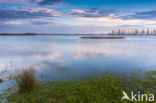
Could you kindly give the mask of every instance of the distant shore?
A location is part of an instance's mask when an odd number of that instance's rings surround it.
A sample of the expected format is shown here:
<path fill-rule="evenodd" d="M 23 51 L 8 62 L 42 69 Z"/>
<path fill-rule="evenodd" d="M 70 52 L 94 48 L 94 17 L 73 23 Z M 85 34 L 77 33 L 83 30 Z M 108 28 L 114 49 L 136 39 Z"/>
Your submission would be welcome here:
<path fill-rule="evenodd" d="M 86 39 L 122 39 L 126 38 L 122 36 L 156 36 L 156 35 L 152 35 L 148 34 L 150 35 L 142 34 L 48 34 L 40 33 L 41 34 L 35 33 L 0 33 L 0 36 L 37 36 L 38 35 L 43 36 L 47 35 L 50 36 L 54 35 L 56 36 L 60 36 L 64 35 L 63 36 L 68 35 L 72 36 L 75 35 L 79 35 L 83 36 L 79 38 Z M 108 37 L 104 37 L 104 35 L 106 36 L 107 35 Z M 93 35 L 98 35 L 96 36 L 91 36 Z"/>
<path fill-rule="evenodd" d="M 83 39 L 124 39 L 124 37 L 80 37 Z"/>
<path fill-rule="evenodd" d="M 38 34 L 32 33 L 0 33 L 0 36 L 34 36 Z"/>

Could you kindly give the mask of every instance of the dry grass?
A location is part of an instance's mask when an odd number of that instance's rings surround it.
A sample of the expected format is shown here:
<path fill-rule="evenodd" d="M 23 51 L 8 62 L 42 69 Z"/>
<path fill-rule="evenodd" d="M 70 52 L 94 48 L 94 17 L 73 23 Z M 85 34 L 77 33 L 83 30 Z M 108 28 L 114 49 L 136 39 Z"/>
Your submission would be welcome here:
<path fill-rule="evenodd" d="M 0 83 L 2 83 L 3 82 L 3 78 L 1 76 L 0 78 Z"/>
<path fill-rule="evenodd" d="M 28 68 L 21 71 L 21 72 L 17 74 L 15 78 L 18 85 L 19 91 L 20 92 L 28 92 L 33 91 L 36 87 L 37 86 L 36 79 L 36 73 L 34 69 L 32 68 Z"/>

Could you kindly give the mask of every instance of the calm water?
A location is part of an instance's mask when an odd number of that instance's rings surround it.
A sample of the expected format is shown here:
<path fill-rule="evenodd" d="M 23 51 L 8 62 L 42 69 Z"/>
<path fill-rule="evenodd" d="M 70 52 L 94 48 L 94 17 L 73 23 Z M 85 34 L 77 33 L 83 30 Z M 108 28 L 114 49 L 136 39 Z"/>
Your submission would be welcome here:
<path fill-rule="evenodd" d="M 156 70 L 156 36 L 126 36 L 126 39 L 111 40 L 101 39 L 102 40 L 94 39 L 80 39 L 81 35 L 54 35 L 50 36 L 0 36 L 0 72 L 7 68 L 10 72 L 20 68 L 32 65 L 36 69 L 38 74 L 49 80 L 55 80 L 85 78 L 89 76 L 96 75 L 100 75 L 111 72 L 124 74 L 134 72 L 139 70 L 143 71 Z M 5 82 L 0 85 L 0 90 L 10 83 L 11 82 Z"/>

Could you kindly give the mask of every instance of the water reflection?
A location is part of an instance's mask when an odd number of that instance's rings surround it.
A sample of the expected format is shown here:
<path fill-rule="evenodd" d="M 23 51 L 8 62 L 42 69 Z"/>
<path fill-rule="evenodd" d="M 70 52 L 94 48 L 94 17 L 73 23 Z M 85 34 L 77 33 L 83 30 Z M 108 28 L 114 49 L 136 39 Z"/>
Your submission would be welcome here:
<path fill-rule="evenodd" d="M 20 68 L 25 66 L 32 65 L 37 70 L 39 75 L 45 75 L 47 80 L 51 79 L 53 80 L 62 79 L 66 79 L 83 78 L 88 76 L 97 75 L 102 75 L 109 72 L 118 73 L 129 73 L 134 71 L 138 69 L 145 70 L 155 70 L 156 66 L 156 37 L 154 36 L 138 36 L 140 37 L 133 36 L 129 36 L 124 40 L 90 40 L 80 39 L 80 35 L 74 36 L 56 36 L 40 36 L 30 37 L 32 36 L 26 37 L 0 37 L 0 45 L 2 49 L 0 51 L 0 72 L 4 69 L 6 64 L 12 63 L 11 71 L 15 70 L 15 68 Z M 11 67 L 6 67 L 9 68 Z"/>

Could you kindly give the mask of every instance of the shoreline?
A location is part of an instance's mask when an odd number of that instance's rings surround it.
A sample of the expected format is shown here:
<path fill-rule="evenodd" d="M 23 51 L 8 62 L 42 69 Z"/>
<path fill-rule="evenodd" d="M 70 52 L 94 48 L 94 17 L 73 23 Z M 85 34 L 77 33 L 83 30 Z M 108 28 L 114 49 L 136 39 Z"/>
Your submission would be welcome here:
<path fill-rule="evenodd" d="M 82 39 L 125 39 L 125 37 L 79 37 Z"/>
<path fill-rule="evenodd" d="M 0 36 L 34 36 L 38 34 L 32 33 L 18 33 L 20 34 L 12 33 L 0 33 Z"/>
<path fill-rule="evenodd" d="M 69 36 L 81 35 L 82 37 L 80 38 L 84 39 L 88 39 L 86 38 L 91 39 L 101 39 L 99 38 L 104 39 L 107 38 L 105 39 L 110 39 L 119 38 L 119 36 L 122 40 L 124 37 L 122 36 L 156 36 L 156 35 L 149 35 L 141 34 L 137 35 L 131 34 L 121 34 L 123 35 L 119 34 L 59 34 L 55 33 L 51 34 L 48 34 L 44 33 L 46 34 L 42 33 L 0 33 L 0 36 L 39 36 L 37 35 L 44 36 L 48 36 L 46 35 L 50 36 L 54 36 L 52 35 L 58 36 L 62 36 L 71 35 Z M 112 38 L 104 37 L 102 36 L 109 36 Z M 93 35 L 97 35 L 97 37 L 91 36 Z M 89 37 L 85 37 L 85 35 L 87 36 Z"/>

